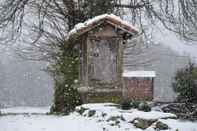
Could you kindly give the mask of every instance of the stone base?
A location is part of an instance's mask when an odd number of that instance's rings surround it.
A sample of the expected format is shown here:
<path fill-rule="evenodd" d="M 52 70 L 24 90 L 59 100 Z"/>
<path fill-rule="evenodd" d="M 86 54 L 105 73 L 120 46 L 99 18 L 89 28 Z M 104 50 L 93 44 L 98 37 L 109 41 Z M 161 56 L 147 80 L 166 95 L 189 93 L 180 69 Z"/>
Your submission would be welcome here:
<path fill-rule="evenodd" d="M 97 89 L 85 88 L 87 89 L 83 88 L 80 88 L 79 91 L 80 92 L 83 103 L 101 103 L 105 102 L 120 103 L 122 100 L 122 90 L 114 89 L 99 89 L 95 90 Z"/>

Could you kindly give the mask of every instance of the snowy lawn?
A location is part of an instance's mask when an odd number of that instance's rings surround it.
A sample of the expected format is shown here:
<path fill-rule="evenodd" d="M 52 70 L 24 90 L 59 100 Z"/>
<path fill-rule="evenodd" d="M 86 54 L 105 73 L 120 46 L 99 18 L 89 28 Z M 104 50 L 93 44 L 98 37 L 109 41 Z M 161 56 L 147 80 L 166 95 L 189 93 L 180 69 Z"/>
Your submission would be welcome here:
<path fill-rule="evenodd" d="M 6 114 L 45 114 L 49 112 L 50 107 L 44 107 L 40 108 L 36 107 L 14 107 L 12 108 L 8 108 L 0 109 L 1 113 Z"/>
<path fill-rule="evenodd" d="M 171 118 L 177 117 L 173 114 L 155 111 L 147 112 L 139 111 L 135 109 L 129 110 L 122 110 L 115 107 L 117 106 L 111 106 L 114 104 L 109 103 L 107 104 L 87 104 L 76 108 L 77 111 L 67 116 L 44 115 L 50 110 L 47 108 L 41 108 L 19 107 L 15 108 L 1 109 L 1 112 L 8 115 L 0 116 L 0 131 L 143 131 L 142 129 L 136 128 L 132 122 L 137 118 L 145 119 L 150 120 L 148 119 L 153 119 L 164 123 L 168 125 L 170 129 L 165 131 L 176 131 L 177 128 L 180 131 L 197 131 L 197 122 L 183 121 Z M 154 127 L 154 123 L 144 131 L 155 131 Z"/>

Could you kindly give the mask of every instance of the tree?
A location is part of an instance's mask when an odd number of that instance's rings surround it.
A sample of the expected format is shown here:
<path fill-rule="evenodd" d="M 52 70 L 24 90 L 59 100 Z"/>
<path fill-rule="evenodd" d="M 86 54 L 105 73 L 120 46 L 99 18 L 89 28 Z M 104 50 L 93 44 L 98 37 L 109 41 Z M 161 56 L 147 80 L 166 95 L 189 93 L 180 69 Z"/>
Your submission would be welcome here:
<path fill-rule="evenodd" d="M 59 47 L 59 53 L 55 56 L 58 56 L 58 59 L 56 59 L 54 65 L 53 63 L 50 69 L 50 70 L 54 78 L 55 84 L 54 104 L 53 105 L 51 109 L 51 112 L 62 113 L 68 114 L 69 112 L 74 111 L 75 107 L 80 104 L 81 104 L 81 101 L 80 96 L 77 90 L 78 85 L 79 67 L 79 52 L 78 45 L 77 45 L 73 42 L 69 40 L 70 41 L 65 41 L 63 45 Z M 83 18 L 86 17 L 90 17 L 93 15 L 98 15 L 109 10 L 108 4 L 104 4 L 107 6 L 102 6 L 99 1 L 95 1 L 95 3 L 90 3 L 93 4 L 94 8 L 89 8 L 88 7 L 89 6 L 89 2 L 87 3 L 83 3 L 84 8 L 88 8 L 88 9 L 81 13 L 86 14 Z M 73 19 L 69 26 L 71 30 L 74 25 L 75 20 Z"/>
<path fill-rule="evenodd" d="M 72 47 L 76 46 L 73 43 L 69 44 L 65 44 L 64 49 L 68 50 L 60 52 L 59 57 L 59 59 L 53 64 L 51 66 L 50 70 L 53 76 L 55 84 L 54 103 L 51 109 L 51 112 L 62 113 L 68 114 L 69 112 L 74 111 L 74 110 L 76 106 L 81 104 L 81 101 L 80 96 L 77 90 L 78 82 L 78 73 L 79 69 L 78 65 L 79 61 L 78 50 L 75 48 Z"/>
<path fill-rule="evenodd" d="M 193 63 L 189 63 L 188 67 L 185 68 L 178 71 L 175 78 L 175 83 L 174 81 L 173 86 L 175 90 L 178 94 L 178 98 L 180 101 L 189 102 L 197 102 L 197 82 L 196 84 L 197 76 L 197 67 L 195 67 Z"/>
<path fill-rule="evenodd" d="M 197 17 L 197 9 L 195 0 L 181 0 L 177 1 L 173 0 L 163 0 L 159 1 L 151 0 L 130 0 L 126 2 L 119 0 L 11 0 L 7 1 L 3 0 L 0 4 L 0 26 L 1 30 L 4 34 L 1 39 L 5 41 L 19 39 L 20 36 L 24 36 L 25 42 L 29 42 L 30 46 L 28 52 L 29 53 L 33 53 L 33 49 L 41 52 L 45 52 L 44 54 L 38 55 L 43 57 L 43 59 L 51 58 L 51 56 L 54 56 L 54 47 L 55 49 L 58 43 L 59 45 L 63 44 L 68 31 L 73 28 L 74 25 L 102 13 L 114 13 L 119 14 L 127 9 L 131 18 L 131 22 L 135 25 L 139 26 L 146 38 L 148 38 L 147 28 L 150 28 L 150 24 L 161 23 L 165 28 L 178 34 L 184 38 L 188 40 L 197 40 L 197 21 L 196 23 Z M 25 33 L 26 28 L 28 28 L 28 32 L 30 32 L 32 37 L 33 38 L 25 40 L 30 35 Z M 13 34 L 11 35 L 5 32 L 9 31 Z M 28 20 L 30 16 L 33 20 Z M 34 54 L 31 58 L 35 58 Z"/>
<path fill-rule="evenodd" d="M 177 1 L 171 0 L 164 0 L 160 1 L 150 0 L 129 0 L 128 4 L 120 0 L 10 0 L 8 1 L 4 0 L 0 2 L 0 28 L 3 35 L 1 35 L 1 40 L 5 42 L 16 40 L 23 40 L 29 44 L 21 46 L 26 49 L 19 49 L 25 52 L 20 56 L 38 60 L 48 60 L 54 63 L 53 66 L 52 73 L 55 81 L 56 89 L 64 89 L 67 80 L 70 79 L 63 69 L 67 70 L 62 65 L 69 68 L 69 64 L 75 56 L 71 56 L 65 52 L 75 52 L 75 47 L 68 48 L 66 40 L 67 33 L 73 28 L 76 23 L 83 22 L 92 17 L 105 13 L 113 13 L 120 15 L 126 10 L 130 11 L 131 21 L 134 25 L 138 25 L 142 30 L 142 32 L 146 38 L 148 38 L 147 25 L 159 22 L 167 29 L 176 33 L 189 40 L 196 40 L 196 30 L 197 26 L 196 17 L 196 11 L 197 9 L 195 0 L 181 0 Z M 72 88 L 73 93 L 75 92 L 73 84 L 74 76 L 67 89 Z M 65 97 L 64 93 L 60 95 L 60 99 Z M 76 64 L 71 65 L 73 69 L 78 65 Z M 73 75 L 78 71 L 74 70 L 72 74 Z M 71 57 L 72 59 L 66 59 Z"/>

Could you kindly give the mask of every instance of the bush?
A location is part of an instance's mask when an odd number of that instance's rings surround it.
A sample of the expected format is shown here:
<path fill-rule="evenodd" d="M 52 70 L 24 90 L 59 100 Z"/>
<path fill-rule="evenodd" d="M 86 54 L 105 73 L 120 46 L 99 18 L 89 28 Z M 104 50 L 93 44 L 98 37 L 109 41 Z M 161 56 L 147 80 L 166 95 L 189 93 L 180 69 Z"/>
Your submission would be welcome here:
<path fill-rule="evenodd" d="M 61 50 L 58 55 L 58 59 L 56 60 L 54 64 L 49 67 L 54 79 L 55 83 L 54 101 L 53 105 L 51 109 L 51 113 L 60 113 L 67 114 L 70 112 L 75 110 L 75 107 L 81 104 L 81 101 L 80 96 L 77 89 L 78 85 L 79 67 L 79 53 L 77 49 L 75 47 L 73 43 L 68 43 L 70 42 L 64 44 L 66 45 L 62 47 Z"/>
<path fill-rule="evenodd" d="M 138 108 L 140 103 L 142 102 L 138 101 L 131 101 L 130 104 L 131 107 L 134 108 Z"/>
<path fill-rule="evenodd" d="M 131 102 L 127 100 L 123 100 L 121 104 L 121 109 L 126 110 L 132 109 L 131 108 Z"/>
<path fill-rule="evenodd" d="M 182 69 L 178 70 L 178 72 L 176 74 L 175 78 L 175 82 L 173 82 L 173 87 L 176 93 L 177 91 L 178 95 L 178 101 L 183 102 L 197 102 L 197 67 L 193 66 L 195 65 L 191 63 L 188 63 L 190 64 L 186 67 Z"/>
<path fill-rule="evenodd" d="M 132 100 L 123 100 L 121 104 L 121 108 L 124 110 L 128 110 L 132 108 L 138 108 L 140 103 L 142 103 L 140 101 Z"/>
<path fill-rule="evenodd" d="M 138 107 L 139 110 L 147 112 L 151 111 L 151 107 L 145 102 L 141 102 Z"/>
<path fill-rule="evenodd" d="M 58 113 L 68 114 L 70 112 L 74 111 L 76 106 L 80 105 L 81 103 L 80 95 L 79 94 L 77 90 L 78 89 L 76 89 L 71 86 L 69 86 L 65 87 L 65 83 L 59 84 L 61 83 L 56 83 L 54 98 L 54 103 L 51 109 L 51 112 Z"/>
<path fill-rule="evenodd" d="M 132 108 L 137 108 L 139 110 L 147 112 L 151 111 L 151 107 L 145 102 L 138 101 L 134 101 L 124 100 L 121 104 L 121 108 L 124 110 L 128 110 Z"/>

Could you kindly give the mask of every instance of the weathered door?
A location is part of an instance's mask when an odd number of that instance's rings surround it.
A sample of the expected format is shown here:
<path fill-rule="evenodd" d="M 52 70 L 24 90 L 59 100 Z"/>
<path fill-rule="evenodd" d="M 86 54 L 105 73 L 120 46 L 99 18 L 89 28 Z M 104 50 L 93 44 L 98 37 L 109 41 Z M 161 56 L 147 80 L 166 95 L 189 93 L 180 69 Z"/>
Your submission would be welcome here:
<path fill-rule="evenodd" d="M 117 38 L 108 38 L 102 39 L 104 38 L 99 39 L 94 38 L 90 39 L 89 52 L 89 66 L 88 70 L 89 80 L 92 82 L 90 83 L 103 84 L 111 84 L 117 81 L 118 79 L 118 65 L 117 67 L 118 61 L 118 55 L 119 39 Z"/>

